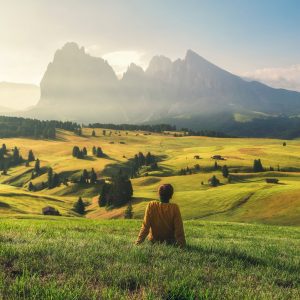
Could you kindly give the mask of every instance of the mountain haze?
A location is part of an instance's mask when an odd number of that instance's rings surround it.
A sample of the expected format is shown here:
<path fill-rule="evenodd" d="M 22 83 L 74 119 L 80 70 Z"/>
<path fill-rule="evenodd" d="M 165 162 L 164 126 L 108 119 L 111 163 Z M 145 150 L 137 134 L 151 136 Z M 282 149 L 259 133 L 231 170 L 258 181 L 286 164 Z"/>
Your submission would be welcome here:
<path fill-rule="evenodd" d="M 154 56 L 145 71 L 135 64 L 131 64 L 121 79 L 118 79 L 111 66 L 103 59 L 94 57 L 88 54 L 75 43 L 68 43 L 55 53 L 53 61 L 49 64 L 41 82 L 41 97 L 37 106 L 28 113 L 31 117 L 68 119 L 85 122 L 103 122 L 122 123 L 153 122 L 168 118 L 176 124 L 177 119 L 200 118 L 211 114 L 245 112 L 260 112 L 272 115 L 284 114 L 293 115 L 300 113 L 300 93 L 281 89 L 274 89 L 255 81 L 250 82 L 228 72 L 209 62 L 189 49 L 184 58 L 173 61 L 163 56 Z"/>
<path fill-rule="evenodd" d="M 33 105 L 35 105 L 39 101 L 40 97 L 40 91 L 38 86 L 31 84 L 18 83 L 4 82 L 0 82 L 0 113 L 6 112 L 10 112 L 14 110 L 21 110 Z"/>

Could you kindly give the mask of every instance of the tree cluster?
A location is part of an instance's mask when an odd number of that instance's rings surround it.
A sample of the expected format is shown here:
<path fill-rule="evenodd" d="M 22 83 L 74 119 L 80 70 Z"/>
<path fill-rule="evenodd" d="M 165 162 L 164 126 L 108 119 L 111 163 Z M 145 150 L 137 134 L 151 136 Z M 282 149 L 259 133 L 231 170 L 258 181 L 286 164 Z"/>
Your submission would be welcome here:
<path fill-rule="evenodd" d="M 258 160 L 254 160 L 253 167 L 253 172 L 264 172 L 264 168 L 263 167 L 260 159 L 256 159 Z"/>
<path fill-rule="evenodd" d="M 176 131 L 176 126 L 165 124 L 147 125 L 127 124 L 118 124 L 120 125 L 114 124 L 109 124 L 95 123 L 93 124 L 89 124 L 88 127 L 91 128 L 104 128 L 112 130 L 117 130 L 142 131 L 157 132 L 172 131 Z"/>
<path fill-rule="evenodd" d="M 93 151 L 93 155 L 99 158 L 101 158 L 105 157 L 105 154 L 103 152 L 101 147 L 97 147 L 93 146 L 92 153 Z"/>
<path fill-rule="evenodd" d="M 104 183 L 102 187 L 102 190 L 99 196 L 99 200 L 98 202 L 100 207 L 108 206 L 109 207 L 117 207 L 121 206 L 130 202 L 133 194 L 133 190 L 131 182 L 127 175 L 124 174 L 120 171 L 119 173 L 112 177 L 111 183 Z"/>
<path fill-rule="evenodd" d="M 158 169 L 158 165 L 155 156 L 153 155 L 149 152 L 146 154 L 146 156 L 141 152 L 140 152 L 134 156 L 132 166 L 132 172 L 131 176 L 132 178 L 137 177 L 137 175 L 139 172 L 140 168 L 146 166 L 150 168 L 150 170 L 156 170 Z"/>
<path fill-rule="evenodd" d="M 60 178 L 58 174 L 52 171 L 54 170 L 50 167 L 49 166 L 47 177 L 47 185 L 49 189 L 55 188 L 55 187 L 59 186 L 61 182 L 60 183 Z"/>
<path fill-rule="evenodd" d="M 80 126 L 75 123 L 71 122 L 51 121 L 42 121 L 34 119 L 0 116 L 0 138 L 15 137 L 30 137 L 38 139 L 42 138 L 47 139 L 55 139 L 56 135 L 56 128 L 73 131 Z"/>
<path fill-rule="evenodd" d="M 77 146 L 74 146 L 72 152 L 72 156 L 77 158 L 80 159 L 84 159 L 87 155 L 87 151 L 86 147 L 83 147 L 83 149 L 81 149 Z"/>
<path fill-rule="evenodd" d="M 94 168 L 93 167 L 90 173 L 85 169 L 83 171 L 80 177 L 79 183 L 82 184 L 93 184 L 97 183 L 97 175 L 95 171 L 94 172 Z"/>

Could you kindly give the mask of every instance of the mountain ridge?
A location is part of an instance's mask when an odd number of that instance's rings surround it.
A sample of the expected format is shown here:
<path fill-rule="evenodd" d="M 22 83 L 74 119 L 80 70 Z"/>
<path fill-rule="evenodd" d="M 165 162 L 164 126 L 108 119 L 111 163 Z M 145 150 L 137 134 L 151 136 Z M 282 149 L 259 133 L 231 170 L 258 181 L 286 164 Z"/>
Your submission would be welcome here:
<path fill-rule="evenodd" d="M 161 55 L 154 56 L 145 70 L 133 62 L 119 80 L 112 67 L 104 59 L 92 56 L 86 53 L 84 48 L 79 46 L 75 43 L 67 43 L 63 48 L 56 51 L 53 61 L 50 62 L 41 82 L 41 98 L 36 107 L 28 113 L 35 117 L 68 119 L 85 122 L 92 122 L 96 121 L 118 123 L 127 122 L 134 123 L 159 120 L 163 117 L 174 118 L 175 122 L 178 116 L 200 116 L 225 112 L 258 111 L 273 115 L 284 114 L 289 115 L 300 114 L 300 93 L 281 89 L 275 89 L 255 81 L 248 81 L 215 65 L 191 50 L 187 50 L 185 57 L 173 61 L 165 56 Z"/>

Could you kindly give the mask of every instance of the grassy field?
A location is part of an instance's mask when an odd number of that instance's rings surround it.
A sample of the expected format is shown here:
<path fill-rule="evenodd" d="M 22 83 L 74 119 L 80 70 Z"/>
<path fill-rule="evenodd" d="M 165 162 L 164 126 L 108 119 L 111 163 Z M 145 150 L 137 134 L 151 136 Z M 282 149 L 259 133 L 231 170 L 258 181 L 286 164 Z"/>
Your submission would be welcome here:
<path fill-rule="evenodd" d="M 158 198 L 156 192 L 159 185 L 168 182 L 174 185 L 176 191 L 173 201 L 180 205 L 184 219 L 202 219 L 223 221 L 252 222 L 285 225 L 300 225 L 300 184 L 300 140 L 287 141 L 287 147 L 282 146 L 283 140 L 265 139 L 232 139 L 201 137 L 175 137 L 171 135 L 136 132 L 113 131 L 111 136 L 103 136 L 101 129 L 96 129 L 96 137 L 91 136 L 91 129 L 85 128 L 81 137 L 66 131 L 59 131 L 57 140 L 41 140 L 14 138 L 0 140 L 10 149 L 17 145 L 24 158 L 31 148 L 36 157 L 40 159 L 42 168 L 50 166 L 63 178 L 78 178 L 83 170 L 94 168 L 100 178 L 109 177 L 120 168 L 128 168 L 130 158 L 140 151 L 145 154 L 149 151 L 159 158 L 159 169 L 132 180 L 134 191 L 133 209 L 135 218 L 141 218 L 148 201 Z M 101 189 L 100 185 L 81 186 L 69 182 L 68 186 L 62 185 L 53 189 L 47 189 L 37 192 L 27 192 L 34 163 L 29 166 L 21 165 L 10 169 L 7 176 L 0 176 L 0 215 L 31 214 L 41 214 L 41 208 L 47 205 L 55 206 L 65 216 L 74 215 L 71 208 L 80 195 L 88 204 L 86 218 L 123 218 L 124 208 L 108 211 L 104 208 L 98 208 L 97 197 Z M 232 179 L 230 183 L 222 175 L 220 170 L 213 171 L 214 160 L 210 158 L 216 154 L 224 156 L 226 160 L 218 162 L 221 167 L 224 163 L 229 167 Z M 273 167 L 276 171 L 260 173 L 252 173 L 253 159 L 261 158 L 264 168 Z M 84 159 L 73 158 L 71 154 L 74 145 L 88 148 L 88 157 Z M 178 176 L 179 169 L 187 167 L 192 168 L 198 163 L 201 169 L 199 173 L 185 176 Z M 107 158 L 95 158 L 91 152 L 93 146 L 101 146 Z M 220 179 L 222 185 L 214 189 L 208 185 L 208 179 L 214 174 Z M 275 185 L 265 183 L 266 177 L 275 177 L 280 179 L 280 184 Z M 48 179 L 46 173 L 32 180 L 33 184 L 38 184 Z M 195 160 L 194 155 L 199 155 L 201 159 Z"/>
<path fill-rule="evenodd" d="M 59 131 L 57 140 L 11 139 L 0 140 L 11 150 L 16 145 L 25 158 L 30 148 L 40 160 L 43 171 L 50 167 L 63 178 L 69 178 L 67 185 L 62 184 L 55 188 L 29 192 L 28 185 L 31 180 L 36 186 L 47 180 L 46 170 L 41 176 L 31 179 L 34 161 L 28 167 L 24 164 L 8 169 L 8 175 L 0 175 L 0 299 L 217 299 L 300 299 L 300 226 L 300 169 L 300 140 L 288 141 L 285 148 L 282 140 L 262 139 L 230 139 L 199 137 L 176 137 L 172 135 L 135 132 L 113 131 L 111 136 L 103 136 L 100 129 L 96 130 L 96 137 L 91 137 L 91 129 L 84 129 L 81 137 L 66 131 Z M 165 245 L 151 245 L 147 242 L 139 247 L 134 245 L 147 202 L 157 199 L 157 187 L 163 183 L 171 183 L 175 188 L 175 194 L 172 200 L 179 205 L 183 216 L 188 246 L 185 250 Z M 139 150 L 145 154 L 149 151 L 159 159 L 158 170 L 141 172 L 140 177 L 132 179 L 134 192 L 133 203 L 134 218 L 139 220 L 109 220 L 124 218 L 125 207 L 114 209 L 99 208 L 97 200 L 102 184 L 84 185 L 72 183 L 72 179 L 78 179 L 84 168 L 89 171 L 94 168 L 99 178 L 107 179 L 121 168 L 127 171 L 130 167 L 130 160 Z M 230 168 L 231 180 L 224 178 L 220 170 L 213 170 L 214 161 L 211 157 L 218 154 L 226 158 L 218 163 L 220 167 L 225 164 Z M 85 216 L 80 217 L 71 209 L 80 195 L 87 204 Z M 71 154 L 74 145 L 88 148 L 87 159 L 75 159 Z M 275 171 L 252 173 L 253 159 L 261 158 L 264 168 L 273 167 Z M 41 214 L 42 208 L 49 205 L 61 211 L 62 217 L 46 217 Z M 191 175 L 179 176 L 179 169 L 188 167 L 193 168 L 195 164 L 200 164 L 200 171 Z M 106 158 L 97 158 L 91 154 L 93 146 L 100 146 L 106 154 Z M 208 179 L 215 175 L 221 180 L 221 185 L 215 188 L 208 185 Z M 266 184 L 265 178 L 279 178 L 279 184 Z M 198 154 L 202 159 L 193 159 Z"/>
<path fill-rule="evenodd" d="M 299 299 L 300 295 L 299 269 L 300 265 L 300 228 L 292 227 L 201 221 L 185 221 L 188 248 L 183 250 L 162 244 L 152 246 L 147 242 L 139 247 L 133 244 L 139 229 L 140 221 L 132 220 L 89 220 L 76 218 L 54 217 L 21 216 L 4 219 L 0 224 L 0 298 L 7 299 L 218 299 Z"/>

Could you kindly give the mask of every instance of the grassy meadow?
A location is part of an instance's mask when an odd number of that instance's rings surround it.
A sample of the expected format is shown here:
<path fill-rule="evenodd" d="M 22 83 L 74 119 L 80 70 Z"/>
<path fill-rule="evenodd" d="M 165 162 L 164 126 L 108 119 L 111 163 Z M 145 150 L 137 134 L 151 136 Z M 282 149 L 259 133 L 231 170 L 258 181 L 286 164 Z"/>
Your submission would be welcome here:
<path fill-rule="evenodd" d="M 99 178 L 107 178 L 120 168 L 130 169 L 130 159 L 140 151 L 145 154 L 149 151 L 159 159 L 158 170 L 142 172 L 140 177 L 132 180 L 134 192 L 133 206 L 134 218 L 142 218 L 145 207 L 149 201 L 157 198 L 156 192 L 159 185 L 168 182 L 174 185 L 175 193 L 173 201 L 179 204 L 184 219 L 192 219 L 262 223 L 284 225 L 300 225 L 300 183 L 300 140 L 287 141 L 287 146 L 283 146 L 283 140 L 267 139 L 190 137 L 175 137 L 171 134 L 152 134 L 136 131 L 112 131 L 112 135 L 103 136 L 103 129 L 96 129 L 96 136 L 92 137 L 92 129 L 85 128 L 81 137 L 67 131 L 59 131 L 57 140 L 40 140 L 16 138 L 2 139 L 0 143 L 5 143 L 9 149 L 17 146 L 24 158 L 30 149 L 34 152 L 36 158 L 40 159 L 42 169 L 51 166 L 61 178 L 78 179 L 84 168 L 89 171 L 94 168 Z M 47 180 L 47 173 L 31 180 L 31 174 L 35 162 L 31 162 L 28 168 L 24 164 L 11 168 L 6 176 L 0 176 L 0 215 L 31 214 L 40 215 L 42 207 L 48 204 L 55 207 L 65 216 L 74 215 L 71 208 L 80 195 L 88 204 L 86 218 L 97 219 L 123 218 L 124 208 L 109 210 L 98 207 L 97 198 L 101 189 L 101 185 L 89 185 L 81 186 L 70 181 L 67 186 L 63 184 L 53 189 L 46 189 L 36 192 L 28 192 L 28 185 L 30 181 L 35 185 Z M 228 166 L 231 176 L 230 184 L 222 175 L 221 171 L 213 169 L 214 164 L 213 155 L 222 155 L 226 160 L 217 162 L 221 168 L 224 163 Z M 261 158 L 263 166 L 267 169 L 271 167 L 275 170 L 261 173 L 252 173 L 253 159 Z M 88 157 L 84 159 L 75 159 L 71 154 L 74 145 L 88 149 Z M 186 167 L 193 168 L 196 164 L 200 164 L 200 171 L 191 175 L 179 176 L 179 170 Z M 106 158 L 97 158 L 91 154 L 93 146 L 100 146 L 106 154 Z M 214 174 L 222 182 L 219 187 L 213 188 L 208 185 L 208 180 Z M 279 184 L 265 184 L 266 177 L 280 178 Z M 199 155 L 201 159 L 195 159 L 194 155 Z"/>
<path fill-rule="evenodd" d="M 171 134 L 113 131 L 111 136 L 103 136 L 101 129 L 97 129 L 93 138 L 91 129 L 84 129 L 82 137 L 66 131 L 58 131 L 57 140 L 41 140 L 14 138 L 0 140 L 10 149 L 17 146 L 25 159 L 30 149 L 41 162 L 42 175 L 31 179 L 34 162 L 10 168 L 7 175 L 0 175 L 0 299 L 215 299 L 300 299 L 300 226 L 300 176 L 300 140 L 287 141 L 285 148 L 282 140 L 196 137 L 175 137 Z M 187 240 L 187 249 L 180 249 L 162 244 L 151 245 L 147 242 L 140 246 L 134 245 L 147 202 L 157 199 L 157 189 L 160 184 L 169 182 L 175 186 L 174 202 L 178 203 L 182 213 Z M 134 220 L 124 220 L 124 207 L 115 209 L 99 208 L 98 201 L 101 184 L 75 184 L 84 169 L 89 171 L 94 167 L 99 179 L 107 179 L 121 168 L 130 171 L 130 159 L 140 151 L 145 154 L 149 151 L 159 160 L 157 171 L 142 170 L 139 177 L 132 179 Z M 49 166 L 63 178 L 68 178 L 67 184 L 62 184 L 56 188 L 30 192 L 28 188 L 30 180 L 36 186 L 48 180 L 46 171 Z M 230 168 L 230 181 L 223 177 L 220 169 L 214 170 L 213 155 L 222 155 L 226 160 L 218 162 L 220 168 L 224 163 Z M 86 203 L 86 214 L 80 217 L 71 209 L 80 195 Z M 272 167 L 275 171 L 252 173 L 253 160 L 260 158 L 265 169 Z M 42 208 L 49 205 L 55 207 L 63 215 L 59 217 L 42 216 Z M 88 150 L 87 159 L 72 158 L 72 149 L 74 145 Z M 197 163 L 201 170 L 190 175 L 179 175 L 180 168 L 193 168 Z M 106 155 L 105 159 L 92 156 L 92 146 L 100 146 Z M 215 174 L 222 184 L 212 188 L 207 182 Z M 266 184 L 265 178 L 279 178 L 279 184 Z M 201 159 L 194 159 L 197 154 Z"/>
<path fill-rule="evenodd" d="M 300 227 L 286 227 L 235 223 L 200 221 L 185 221 L 185 228 L 188 246 L 184 250 L 162 244 L 158 245 L 151 245 L 147 242 L 139 247 L 133 244 L 140 226 L 140 220 L 89 220 L 81 218 L 53 217 L 38 217 L 29 215 L 8 218 L 0 222 L 0 298 L 6 299 L 220 299 L 299 299 L 300 295 L 299 269 L 300 265 Z"/>

